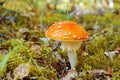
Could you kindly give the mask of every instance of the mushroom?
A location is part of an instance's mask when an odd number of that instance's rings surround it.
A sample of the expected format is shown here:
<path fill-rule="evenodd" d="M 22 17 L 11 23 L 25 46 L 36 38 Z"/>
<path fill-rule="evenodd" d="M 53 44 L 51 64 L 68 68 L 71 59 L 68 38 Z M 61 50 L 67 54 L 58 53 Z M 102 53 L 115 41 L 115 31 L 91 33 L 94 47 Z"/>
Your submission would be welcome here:
<path fill-rule="evenodd" d="M 56 40 L 62 41 L 61 47 L 59 47 L 63 50 L 66 50 L 67 52 L 70 63 L 71 68 L 75 69 L 77 62 L 77 58 L 76 49 L 77 51 L 80 46 L 82 41 L 82 40 L 86 40 L 90 37 L 88 37 L 88 33 L 85 29 L 74 22 L 70 21 L 65 21 L 61 22 L 56 22 L 50 27 L 49 27 L 45 33 L 46 37 Z"/>

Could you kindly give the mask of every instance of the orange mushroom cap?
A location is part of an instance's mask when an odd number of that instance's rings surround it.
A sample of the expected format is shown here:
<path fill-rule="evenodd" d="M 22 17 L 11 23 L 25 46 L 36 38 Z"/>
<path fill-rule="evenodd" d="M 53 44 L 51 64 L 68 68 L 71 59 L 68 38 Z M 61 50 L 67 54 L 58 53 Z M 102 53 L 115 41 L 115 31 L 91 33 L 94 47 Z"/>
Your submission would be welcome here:
<path fill-rule="evenodd" d="M 68 41 L 82 40 L 86 40 L 90 37 L 88 37 L 88 32 L 82 27 L 74 22 L 70 21 L 64 21 L 62 22 L 56 22 L 50 27 L 48 29 L 45 33 L 47 37 L 48 37 L 55 40 Z"/>

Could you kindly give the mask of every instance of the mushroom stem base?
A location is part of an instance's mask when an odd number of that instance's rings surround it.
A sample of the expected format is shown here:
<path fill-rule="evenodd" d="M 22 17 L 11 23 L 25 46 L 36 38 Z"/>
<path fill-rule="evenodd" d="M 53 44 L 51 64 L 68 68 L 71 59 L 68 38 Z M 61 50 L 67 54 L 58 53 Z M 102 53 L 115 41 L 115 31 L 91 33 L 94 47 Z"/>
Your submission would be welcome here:
<path fill-rule="evenodd" d="M 77 62 L 77 55 L 75 51 L 74 53 L 69 51 L 68 50 L 68 54 L 67 52 L 70 63 L 71 68 L 75 69 Z"/>

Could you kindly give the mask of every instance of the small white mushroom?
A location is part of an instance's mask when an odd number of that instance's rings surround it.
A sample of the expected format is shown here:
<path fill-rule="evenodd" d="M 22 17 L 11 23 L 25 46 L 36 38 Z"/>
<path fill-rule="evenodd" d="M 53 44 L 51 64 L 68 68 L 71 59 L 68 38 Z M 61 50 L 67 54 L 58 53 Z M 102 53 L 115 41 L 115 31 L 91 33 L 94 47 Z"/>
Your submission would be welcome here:
<path fill-rule="evenodd" d="M 53 25 L 52 28 L 54 30 L 48 29 L 47 33 L 46 31 L 46 36 L 53 39 L 62 41 L 61 47 L 59 47 L 63 50 L 66 50 L 67 52 L 68 58 L 70 62 L 70 65 L 72 69 L 75 69 L 77 62 L 77 57 L 76 50 L 78 50 L 81 44 L 81 41 L 83 40 L 87 40 L 87 37 L 85 37 L 85 39 L 81 39 L 86 35 L 88 35 L 87 31 L 82 27 L 77 24 L 77 23 L 70 21 L 65 21 L 61 22 L 55 23 L 54 27 Z M 58 29 L 58 33 L 57 31 Z M 54 32 L 51 32 L 52 31 Z M 80 37 L 81 36 L 83 37 Z"/>

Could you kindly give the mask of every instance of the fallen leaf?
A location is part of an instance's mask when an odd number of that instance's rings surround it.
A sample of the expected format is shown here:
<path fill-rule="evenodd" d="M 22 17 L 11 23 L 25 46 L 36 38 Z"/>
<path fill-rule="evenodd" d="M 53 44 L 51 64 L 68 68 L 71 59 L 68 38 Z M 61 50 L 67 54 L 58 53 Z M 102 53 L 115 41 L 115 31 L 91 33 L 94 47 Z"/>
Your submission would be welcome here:
<path fill-rule="evenodd" d="M 36 54 L 40 54 L 41 53 L 40 50 L 40 46 L 38 45 L 32 44 L 30 47 L 31 50 Z"/>
<path fill-rule="evenodd" d="M 99 69 L 94 69 L 96 70 L 92 70 L 92 76 L 98 79 L 98 78 L 101 80 L 103 78 L 101 77 L 107 77 L 105 78 L 111 77 L 113 75 L 111 73 L 105 70 Z M 107 80 L 109 79 L 105 79 Z M 100 78 L 101 78 L 101 79 L 100 79 Z"/>
<path fill-rule="evenodd" d="M 116 50 L 114 51 L 107 52 L 103 53 L 106 54 L 104 55 L 110 58 L 110 60 L 114 60 L 113 59 L 115 55 L 116 54 L 120 52 Z"/>
<path fill-rule="evenodd" d="M 78 74 L 76 70 L 74 69 L 70 69 L 66 75 L 65 74 L 65 78 L 64 76 L 61 80 L 72 80 L 72 78 L 76 78 L 74 77 L 78 76 Z"/>
<path fill-rule="evenodd" d="M 39 39 L 45 43 L 49 43 L 47 42 L 51 39 L 47 38 L 41 38 Z"/>
<path fill-rule="evenodd" d="M 116 48 L 116 49 L 120 55 L 120 48 Z"/>
<path fill-rule="evenodd" d="M 25 33 L 29 33 L 29 30 L 26 28 L 20 28 L 19 31 L 20 32 L 24 34 Z"/>
<path fill-rule="evenodd" d="M 14 79 L 19 79 L 17 78 L 22 79 L 27 76 L 28 76 L 29 72 L 30 66 L 31 65 L 23 63 L 19 65 L 14 71 Z"/>
<path fill-rule="evenodd" d="M 90 54 L 84 51 L 83 54 L 83 56 L 88 56 Z"/>
<path fill-rule="evenodd" d="M 0 48 L 0 52 L 3 54 L 5 54 L 9 52 L 6 48 Z"/>

